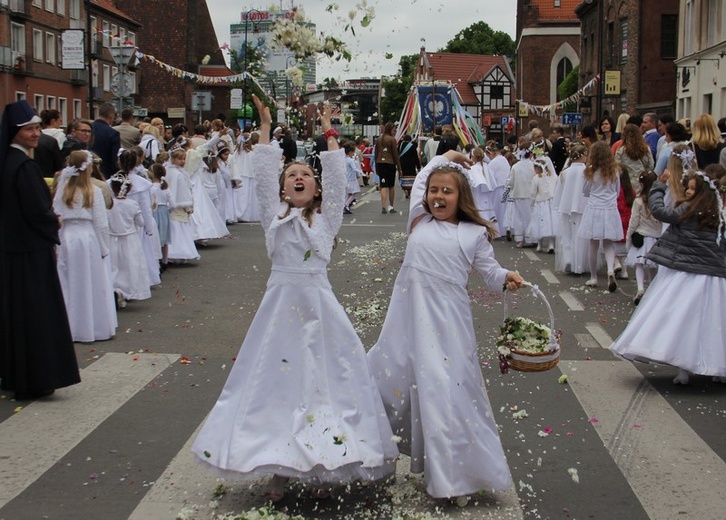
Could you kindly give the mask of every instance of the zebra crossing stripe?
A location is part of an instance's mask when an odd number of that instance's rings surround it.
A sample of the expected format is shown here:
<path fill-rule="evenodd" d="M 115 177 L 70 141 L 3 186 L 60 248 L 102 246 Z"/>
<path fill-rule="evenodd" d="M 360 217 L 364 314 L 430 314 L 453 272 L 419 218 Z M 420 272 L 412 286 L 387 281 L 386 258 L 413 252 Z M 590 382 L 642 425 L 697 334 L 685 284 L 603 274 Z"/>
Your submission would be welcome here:
<path fill-rule="evenodd" d="M 57 390 L 52 398 L 34 402 L 0 424 L 0 509 L 19 494 L 80 442 L 100 424 L 121 407 L 129 399 L 181 356 L 174 354 L 130 354 L 108 353 L 80 372 L 82 383 L 71 387 Z"/>
<path fill-rule="evenodd" d="M 726 464 L 699 436 L 637 370 L 629 361 L 560 361 L 560 369 L 568 375 L 568 382 L 610 454 L 631 486 L 650 518 L 722 518 L 726 509 L 726 495 L 723 491 L 726 480 Z"/>

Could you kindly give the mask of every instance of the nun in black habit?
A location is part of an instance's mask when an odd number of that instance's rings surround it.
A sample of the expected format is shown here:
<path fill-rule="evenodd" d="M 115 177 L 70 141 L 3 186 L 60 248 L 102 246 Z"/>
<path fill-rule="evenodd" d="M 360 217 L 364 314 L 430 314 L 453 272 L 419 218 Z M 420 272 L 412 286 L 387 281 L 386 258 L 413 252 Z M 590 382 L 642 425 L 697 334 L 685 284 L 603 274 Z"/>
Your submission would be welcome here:
<path fill-rule="evenodd" d="M 59 220 L 52 207 L 52 198 L 39 166 L 30 156 L 30 151 L 37 146 L 40 134 L 39 118 L 25 99 L 6 106 L 0 123 L 0 389 L 13 392 L 16 399 L 32 399 L 52 394 L 54 390 L 81 382 L 62 292 L 56 268 L 55 247 L 59 242 Z"/>

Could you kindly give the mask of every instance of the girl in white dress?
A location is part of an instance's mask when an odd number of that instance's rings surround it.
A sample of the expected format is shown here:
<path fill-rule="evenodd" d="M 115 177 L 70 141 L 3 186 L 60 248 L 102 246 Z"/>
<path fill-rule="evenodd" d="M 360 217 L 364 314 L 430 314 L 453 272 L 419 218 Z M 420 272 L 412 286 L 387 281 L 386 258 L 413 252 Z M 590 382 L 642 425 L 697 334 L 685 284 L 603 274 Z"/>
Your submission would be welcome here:
<path fill-rule="evenodd" d="M 687 384 L 691 374 L 709 375 L 717 382 L 726 383 L 726 329 L 723 325 L 723 310 L 726 306 L 726 238 L 724 230 L 724 208 L 716 182 L 700 171 L 683 174 L 688 183 L 684 201 L 677 202 L 675 208 L 668 207 L 663 201 L 670 172 L 666 169 L 651 189 L 648 200 L 652 214 L 659 220 L 670 225 L 649 252 L 648 259 L 660 264 L 659 270 L 625 329 L 609 349 L 627 359 L 667 364 L 678 368 L 674 384 Z"/>
<path fill-rule="evenodd" d="M 496 223 L 492 222 L 499 235 L 506 233 L 503 225 L 506 207 L 506 201 L 502 200 L 504 193 L 506 183 L 510 170 L 510 166 L 507 160 L 501 153 L 498 143 L 495 141 L 490 141 L 487 145 L 486 150 L 486 154 L 489 160 L 485 167 L 485 176 L 493 190 L 492 200 Z"/>
<path fill-rule="evenodd" d="M 108 241 L 108 216 L 101 190 L 92 184 L 90 178 L 93 158 L 90 152 L 81 150 L 71 152 L 68 158 L 68 166 L 62 170 L 52 206 L 62 222 L 59 236 L 61 243 L 58 249 L 57 267 L 73 340 L 77 342 L 90 342 L 109 339 L 114 336 L 117 325 L 117 318 L 114 306 L 113 292 L 107 270 L 101 260 L 109 254 Z"/>
<path fill-rule="evenodd" d="M 467 175 L 459 164 L 471 164 L 465 155 L 449 150 L 442 156 L 435 156 L 418 175 L 412 190 L 408 225 L 409 237 L 403 264 L 395 283 L 386 318 L 378 341 L 368 353 L 368 361 L 384 402 L 394 433 L 402 438 L 398 448 L 411 456 L 411 472 L 424 473 L 428 493 L 435 498 L 465 497 L 481 490 L 505 490 L 511 487 L 511 478 L 481 373 L 467 285 L 470 270 L 477 269 L 492 290 L 517 289 L 524 281 L 520 275 L 500 267 L 495 258 L 490 242 L 494 231 L 479 215 L 475 207 Z"/>
<path fill-rule="evenodd" d="M 589 240 L 578 237 L 578 233 L 587 200 L 583 192 L 585 181 L 584 173 L 587 159 L 587 147 L 579 143 L 571 146 L 568 160 L 570 165 L 563 169 L 559 175 L 553 201 L 559 215 L 559 221 L 555 245 L 555 271 L 576 274 L 581 274 L 589 270 L 588 264 Z"/>
<path fill-rule="evenodd" d="M 624 236 L 622 224 L 617 207 L 617 197 L 620 190 L 619 170 L 615 162 L 609 146 L 603 141 L 599 141 L 590 146 L 588 162 L 584 173 L 586 181 L 584 193 L 588 200 L 577 236 L 590 240 L 589 255 L 590 278 L 585 284 L 590 287 L 597 287 L 597 273 L 598 252 L 601 242 L 607 266 L 608 282 L 608 290 L 613 293 L 617 287 L 614 270 L 615 254 L 614 241 L 622 240 Z"/>
<path fill-rule="evenodd" d="M 161 247 L 157 237 L 156 226 L 152 211 L 153 201 L 151 191 L 152 183 L 148 179 L 148 174 L 142 164 L 143 158 L 140 147 L 134 147 L 130 150 L 125 150 L 120 153 L 119 158 L 120 172 L 130 180 L 132 188 L 126 197 L 137 202 L 142 212 L 143 226 L 138 229 L 147 268 L 149 282 L 152 287 L 161 283 L 159 261 L 161 254 Z"/>
<path fill-rule="evenodd" d="M 490 184 L 490 179 L 486 176 L 485 153 L 481 147 L 474 147 L 471 152 L 471 158 L 473 162 L 469 174 L 472 181 L 471 184 L 472 194 L 477 208 L 481 217 L 489 223 L 496 222 L 496 218 L 493 199 L 495 193 L 493 188 Z M 498 227 L 494 224 L 492 226 L 498 233 Z"/>
<path fill-rule="evenodd" d="M 224 185 L 224 218 L 227 224 L 233 224 L 237 222 L 234 188 L 231 174 L 229 161 L 230 155 L 230 149 L 225 145 L 217 148 L 217 156 L 219 173 Z"/>
<path fill-rule="evenodd" d="M 192 227 L 195 241 L 203 245 L 209 240 L 225 237 L 229 235 L 220 201 L 220 188 L 224 188 L 222 180 L 218 173 L 216 156 L 206 148 L 204 154 L 195 168 L 188 159 L 186 168 L 190 173 L 192 192 L 194 203 L 194 211 L 191 216 Z M 202 151 L 198 149 L 186 151 L 188 155 L 195 155 Z"/>
<path fill-rule="evenodd" d="M 531 216 L 531 204 L 530 200 L 531 184 L 535 174 L 533 159 L 532 158 L 534 147 L 531 143 L 528 147 L 521 150 L 521 158 L 517 163 L 512 166 L 507 184 L 510 189 L 509 196 L 513 202 L 513 213 L 510 225 L 514 239 L 517 243 L 518 248 L 524 247 L 526 243 L 532 243 L 532 238 L 525 236 Z"/>
<path fill-rule="evenodd" d="M 143 218 L 138 203 L 127 197 L 132 189 L 132 182 L 122 174 L 118 173 L 113 175 L 109 181 L 115 197 L 113 206 L 109 212 L 109 223 L 111 262 L 113 281 L 113 286 L 119 308 L 126 308 L 126 300 L 143 300 L 151 297 L 150 285 L 138 229 L 143 227 Z"/>
<path fill-rule="evenodd" d="M 226 477 L 244 480 L 272 476 L 265 500 L 282 500 L 285 481 L 291 477 L 314 486 L 317 497 L 325 496 L 327 486 L 345 482 L 378 479 L 391 474 L 398 454 L 379 394 L 367 368 L 364 348 L 332 290 L 326 274 L 334 239 L 342 223 L 346 186 L 344 155 L 339 149 L 334 135 L 328 135 L 329 152 L 323 153 L 322 187 L 307 164 L 291 162 L 280 175 L 281 148 L 276 144 L 269 145 L 270 110 L 254 95 L 261 121 L 261 138 L 252 155 L 265 237 L 272 268 L 266 291 L 223 390 L 191 449 L 203 463 Z M 320 116 L 324 132 L 330 129 L 330 108 Z"/>
<path fill-rule="evenodd" d="M 189 176 L 184 168 L 186 161 L 186 152 L 183 146 L 187 139 L 183 139 L 170 150 L 170 159 L 166 166 L 166 178 L 171 194 L 172 203 L 169 223 L 170 239 L 168 258 L 170 262 L 185 262 L 189 260 L 198 260 L 200 256 L 194 243 L 193 232 L 190 217 L 194 210 L 194 204 Z"/>
<path fill-rule="evenodd" d="M 645 257 L 654 245 L 662 230 L 662 223 L 654 217 L 649 208 L 648 199 L 650 190 L 657 177 L 654 172 L 648 171 L 641 173 L 639 177 L 639 190 L 640 196 L 636 197 L 633 203 L 631 215 L 626 235 L 626 245 L 628 253 L 624 263 L 634 266 L 637 286 L 637 292 L 632 303 L 637 306 L 644 295 L 645 288 L 644 284 L 645 280 L 646 268 L 651 279 L 652 271 L 658 265 Z M 637 234 L 634 240 L 633 234 Z M 638 242 L 637 246 L 634 241 Z"/>
<path fill-rule="evenodd" d="M 555 252 L 555 237 L 557 230 L 557 217 L 552 204 L 557 178 L 554 167 L 550 168 L 547 162 L 539 158 L 534 163 L 536 174 L 532 181 L 530 193 L 532 212 L 526 235 L 537 242 L 537 251 L 546 251 L 551 254 Z"/>
<path fill-rule="evenodd" d="M 154 164 L 149 168 L 149 173 L 152 180 L 152 193 L 156 202 L 156 207 L 153 211 L 153 215 L 156 222 L 159 240 L 161 247 L 161 253 L 160 268 L 163 273 L 167 269 L 168 259 L 168 253 L 170 241 L 170 212 L 174 206 L 171 191 L 166 180 L 166 168 L 161 164 Z"/>
<path fill-rule="evenodd" d="M 346 143 L 344 148 L 346 155 L 345 164 L 346 162 L 347 192 L 347 197 L 344 206 L 344 214 L 351 214 L 351 206 L 355 201 L 360 191 L 359 179 L 361 179 L 363 174 L 359 161 L 355 155 L 357 149 L 355 146 L 354 142 Z"/>
<path fill-rule="evenodd" d="M 259 133 L 253 132 L 248 139 L 239 145 L 234 157 L 234 171 L 233 178 L 235 182 L 235 201 L 237 213 L 237 220 L 240 222 L 260 222 L 260 212 L 256 195 L 255 182 L 255 172 L 252 170 L 249 159 L 251 153 L 254 147 L 259 140 Z"/>

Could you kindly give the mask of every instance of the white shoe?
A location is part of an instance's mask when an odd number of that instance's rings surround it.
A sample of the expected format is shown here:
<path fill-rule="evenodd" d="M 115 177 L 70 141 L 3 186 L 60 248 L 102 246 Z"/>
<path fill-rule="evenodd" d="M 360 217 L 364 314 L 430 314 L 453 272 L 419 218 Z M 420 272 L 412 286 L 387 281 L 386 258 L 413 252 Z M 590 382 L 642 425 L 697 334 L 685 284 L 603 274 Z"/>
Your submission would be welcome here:
<path fill-rule="evenodd" d="M 638 290 L 634 298 L 633 303 L 636 307 L 638 305 L 642 298 L 644 294 L 644 290 L 643 289 L 639 289 L 641 290 Z"/>
<path fill-rule="evenodd" d="M 536 247 L 536 252 L 541 252 L 542 250 L 541 246 L 538 244 Z"/>
<path fill-rule="evenodd" d="M 585 285 L 589 287 L 597 287 L 597 280 L 596 278 L 594 279 L 589 279 L 589 280 L 585 282 Z"/>
<path fill-rule="evenodd" d="M 690 375 L 688 371 L 682 369 L 678 369 L 678 373 L 676 377 L 673 379 L 673 383 L 676 384 L 687 385 L 689 382 L 689 375 Z"/>

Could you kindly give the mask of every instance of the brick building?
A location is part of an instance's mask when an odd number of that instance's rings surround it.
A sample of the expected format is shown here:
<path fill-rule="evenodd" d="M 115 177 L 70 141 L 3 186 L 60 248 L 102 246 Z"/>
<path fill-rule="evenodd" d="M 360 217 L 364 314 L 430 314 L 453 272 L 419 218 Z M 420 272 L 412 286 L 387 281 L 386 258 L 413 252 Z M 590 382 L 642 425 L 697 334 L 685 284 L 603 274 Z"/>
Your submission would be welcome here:
<path fill-rule="evenodd" d="M 677 52 L 678 16 L 678 0 L 584 0 L 575 10 L 582 26 L 580 85 L 585 84 L 598 74 L 604 79 L 612 75 L 612 81 L 602 81 L 599 90 L 583 100 L 582 106 L 589 110 L 588 120 L 595 121 L 607 111 L 615 120 L 620 113 L 641 114 L 648 112 L 673 115 L 676 93 L 676 68 L 674 62 Z"/>
<path fill-rule="evenodd" d="M 501 135 L 501 118 L 505 116 L 514 116 L 514 77 L 506 56 L 456 53 L 428 53 L 422 46 L 414 77 L 414 84 L 431 82 L 436 83 L 442 82 L 449 83 L 455 87 L 461 98 L 461 105 L 481 127 L 487 139 Z"/>
<path fill-rule="evenodd" d="M 574 11 L 580 0 L 518 0 L 516 38 L 517 47 L 516 62 L 516 90 L 518 99 L 534 105 L 550 105 L 558 101 L 557 87 L 580 62 L 580 22 Z M 526 128 L 527 122 L 533 118 L 540 122 L 540 126 L 546 128 L 549 124 L 549 119 L 540 117 L 534 114 L 527 114 L 518 119 L 519 129 Z"/>
<path fill-rule="evenodd" d="M 0 32 L 0 107 L 24 98 L 39 111 L 51 108 L 59 110 L 64 122 L 88 114 L 86 102 L 87 95 L 86 80 L 80 80 L 74 72 L 60 69 L 60 38 L 62 29 L 79 28 L 85 17 L 80 0 L 72 1 L 47 2 L 36 0 L 10 0 L 0 3 L 0 22 L 3 28 Z"/>
<path fill-rule="evenodd" d="M 144 0 L 115 0 L 115 5 L 126 12 L 132 13 L 142 24 L 137 36 L 136 44 L 141 52 L 148 54 L 175 68 L 194 73 L 208 73 L 213 68 L 225 67 L 225 61 L 219 46 L 206 2 L 202 0 L 167 0 L 163 3 Z M 229 85 L 210 86 L 198 85 L 190 80 L 178 77 L 144 60 L 139 67 L 140 73 L 137 86 L 136 104 L 146 108 L 150 117 L 160 117 L 170 124 L 184 122 L 188 125 L 197 124 L 200 111 L 192 110 L 193 94 L 197 91 L 212 91 L 212 110 L 201 112 L 202 120 L 215 118 L 219 113 L 228 114 L 230 105 Z M 210 58 L 206 68 L 202 69 L 202 61 L 207 54 Z M 173 14 L 173 18 L 166 23 L 160 20 Z M 175 109 L 172 114 L 180 117 L 169 118 L 169 109 Z M 218 73 L 209 75 L 228 75 L 232 72 Z M 146 19 L 155 23 L 145 23 Z"/>

